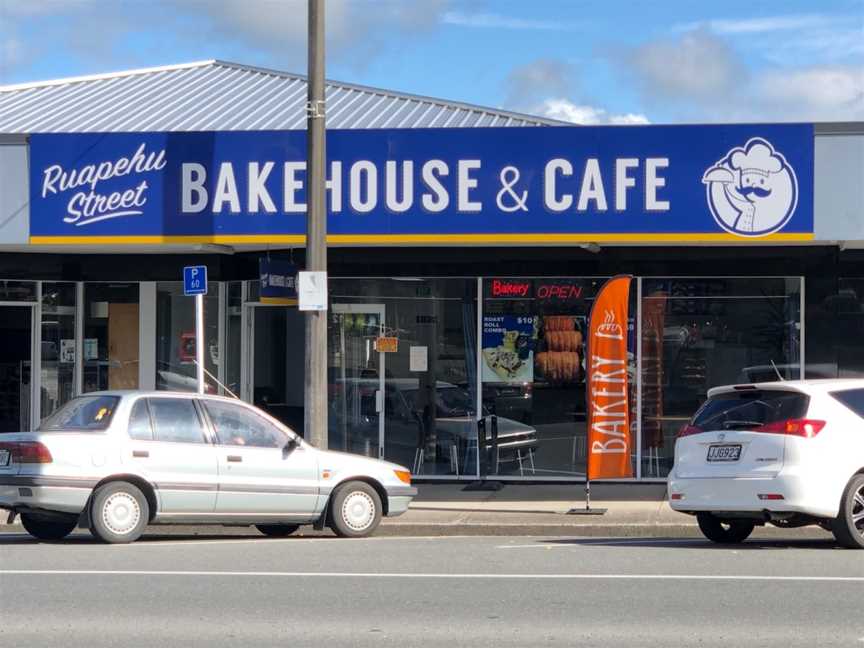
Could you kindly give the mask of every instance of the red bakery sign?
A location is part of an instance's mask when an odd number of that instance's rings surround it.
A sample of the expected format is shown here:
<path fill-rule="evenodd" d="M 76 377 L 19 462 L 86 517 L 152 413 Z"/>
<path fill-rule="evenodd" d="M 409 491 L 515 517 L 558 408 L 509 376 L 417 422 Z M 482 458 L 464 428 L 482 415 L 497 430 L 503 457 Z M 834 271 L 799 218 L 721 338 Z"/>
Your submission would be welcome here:
<path fill-rule="evenodd" d="M 500 279 L 493 279 L 489 285 L 487 297 L 498 298 L 533 298 L 532 287 L 532 281 L 528 280 Z"/>

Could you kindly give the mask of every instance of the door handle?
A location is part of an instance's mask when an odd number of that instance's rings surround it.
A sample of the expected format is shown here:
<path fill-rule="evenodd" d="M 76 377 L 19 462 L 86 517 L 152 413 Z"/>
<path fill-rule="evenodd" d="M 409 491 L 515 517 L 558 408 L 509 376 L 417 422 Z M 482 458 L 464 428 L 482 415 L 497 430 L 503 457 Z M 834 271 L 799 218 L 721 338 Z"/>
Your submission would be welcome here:
<path fill-rule="evenodd" d="M 132 454 L 134 458 L 149 458 L 149 451 L 143 450 L 133 450 Z"/>
<path fill-rule="evenodd" d="M 236 455 L 228 455 L 227 457 L 227 461 L 230 462 L 242 462 L 242 456 Z"/>

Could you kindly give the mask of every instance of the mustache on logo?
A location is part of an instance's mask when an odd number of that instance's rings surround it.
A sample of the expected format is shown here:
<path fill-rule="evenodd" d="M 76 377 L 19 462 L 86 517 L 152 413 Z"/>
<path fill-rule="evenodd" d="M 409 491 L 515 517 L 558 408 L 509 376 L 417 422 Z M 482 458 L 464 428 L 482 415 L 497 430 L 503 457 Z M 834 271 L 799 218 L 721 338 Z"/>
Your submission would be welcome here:
<path fill-rule="evenodd" d="M 771 194 L 771 190 L 765 188 L 754 186 L 739 188 L 739 192 L 746 197 L 753 195 L 760 197 L 766 197 Z"/>

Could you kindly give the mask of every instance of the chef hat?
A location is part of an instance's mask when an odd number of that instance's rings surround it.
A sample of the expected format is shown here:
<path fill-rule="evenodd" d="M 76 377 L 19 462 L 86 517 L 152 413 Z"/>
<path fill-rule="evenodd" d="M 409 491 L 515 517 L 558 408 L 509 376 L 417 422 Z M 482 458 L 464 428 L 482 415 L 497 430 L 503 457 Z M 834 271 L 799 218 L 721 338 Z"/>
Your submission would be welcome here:
<path fill-rule="evenodd" d="M 763 140 L 759 140 L 748 145 L 746 150 L 738 150 L 733 153 L 730 162 L 733 169 L 741 169 L 743 173 L 759 173 L 767 176 L 770 173 L 777 173 L 782 169 L 783 165 L 782 161 L 775 153 L 772 147 L 768 143 Z"/>

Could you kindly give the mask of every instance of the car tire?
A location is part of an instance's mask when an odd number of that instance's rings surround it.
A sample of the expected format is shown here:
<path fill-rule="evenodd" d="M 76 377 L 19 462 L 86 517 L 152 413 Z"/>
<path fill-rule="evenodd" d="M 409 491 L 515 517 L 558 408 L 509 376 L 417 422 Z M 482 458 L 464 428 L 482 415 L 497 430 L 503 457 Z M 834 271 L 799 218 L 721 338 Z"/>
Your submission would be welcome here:
<path fill-rule="evenodd" d="M 294 524 L 260 524 L 254 526 L 264 535 L 270 537 L 286 537 L 292 534 L 298 530 L 300 525 Z"/>
<path fill-rule="evenodd" d="M 853 477 L 848 484 L 844 492 L 838 517 L 831 521 L 831 529 L 837 541 L 841 546 L 852 549 L 864 549 L 864 474 L 860 474 Z"/>
<path fill-rule="evenodd" d="M 339 486 L 333 495 L 330 504 L 329 519 L 329 526 L 338 536 L 354 538 L 370 536 L 379 525 L 382 515 L 382 505 L 380 497 L 374 488 L 365 482 L 352 481 Z"/>
<path fill-rule="evenodd" d="M 96 490 L 91 500 L 90 516 L 91 520 L 91 532 L 94 537 L 104 542 L 113 544 L 132 543 L 141 536 L 149 520 L 149 506 L 146 498 L 138 487 L 128 482 L 117 481 L 107 483 Z"/>
<path fill-rule="evenodd" d="M 71 533 L 77 525 L 77 518 L 73 518 L 69 520 L 51 519 L 36 517 L 22 512 L 21 517 L 21 523 L 25 530 L 32 536 L 40 540 L 48 540 L 50 541 L 63 539 Z"/>
<path fill-rule="evenodd" d="M 706 538 L 716 543 L 725 544 L 735 544 L 740 543 L 749 537 L 755 527 L 755 523 L 749 520 L 741 519 L 723 520 L 710 513 L 697 513 L 697 521 L 700 529 Z"/>

